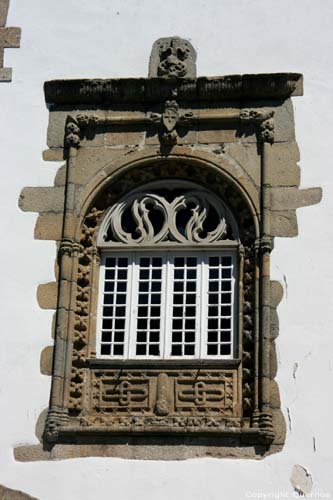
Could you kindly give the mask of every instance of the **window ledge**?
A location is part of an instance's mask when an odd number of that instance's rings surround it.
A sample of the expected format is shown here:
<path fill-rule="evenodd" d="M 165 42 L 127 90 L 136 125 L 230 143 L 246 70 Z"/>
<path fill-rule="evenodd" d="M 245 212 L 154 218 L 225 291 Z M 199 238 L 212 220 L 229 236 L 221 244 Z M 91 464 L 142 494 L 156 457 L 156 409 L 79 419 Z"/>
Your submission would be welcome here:
<path fill-rule="evenodd" d="M 241 358 L 227 359 L 222 358 L 218 359 L 147 359 L 125 360 L 120 359 L 91 358 L 87 359 L 87 364 L 91 367 L 95 367 L 99 368 L 104 367 L 122 367 L 126 368 L 133 367 L 141 367 L 141 366 L 157 368 L 180 367 L 192 368 L 209 367 L 213 366 L 218 367 L 232 366 L 235 367 L 239 365 L 241 361 Z"/>

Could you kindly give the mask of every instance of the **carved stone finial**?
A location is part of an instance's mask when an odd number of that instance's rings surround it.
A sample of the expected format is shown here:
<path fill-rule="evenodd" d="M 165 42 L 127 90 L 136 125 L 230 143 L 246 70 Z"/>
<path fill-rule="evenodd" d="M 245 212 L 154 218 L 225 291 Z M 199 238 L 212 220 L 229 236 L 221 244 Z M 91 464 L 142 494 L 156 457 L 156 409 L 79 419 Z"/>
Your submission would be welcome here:
<path fill-rule="evenodd" d="M 177 37 L 168 37 L 156 40 L 153 45 L 149 65 L 149 77 L 184 78 L 196 78 L 196 52 L 190 41 Z"/>

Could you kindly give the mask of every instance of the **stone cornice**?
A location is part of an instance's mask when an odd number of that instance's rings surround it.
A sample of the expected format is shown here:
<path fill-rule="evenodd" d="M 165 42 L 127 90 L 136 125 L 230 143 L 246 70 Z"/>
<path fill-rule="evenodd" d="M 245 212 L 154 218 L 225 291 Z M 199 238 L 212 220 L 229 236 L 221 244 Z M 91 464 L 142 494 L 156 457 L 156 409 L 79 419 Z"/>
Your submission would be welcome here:
<path fill-rule="evenodd" d="M 276 73 L 270 74 L 236 75 L 212 77 L 200 77 L 196 79 L 134 78 L 110 79 L 93 79 L 55 80 L 49 81 L 44 84 L 45 99 L 48 104 L 67 105 L 65 104 L 98 105 L 106 106 L 113 104 L 140 103 L 151 103 L 175 97 L 180 101 L 192 102 L 199 101 L 211 102 L 218 101 L 242 101 L 254 99 L 285 99 L 291 96 L 299 96 L 303 94 L 303 76 L 298 73 Z"/>

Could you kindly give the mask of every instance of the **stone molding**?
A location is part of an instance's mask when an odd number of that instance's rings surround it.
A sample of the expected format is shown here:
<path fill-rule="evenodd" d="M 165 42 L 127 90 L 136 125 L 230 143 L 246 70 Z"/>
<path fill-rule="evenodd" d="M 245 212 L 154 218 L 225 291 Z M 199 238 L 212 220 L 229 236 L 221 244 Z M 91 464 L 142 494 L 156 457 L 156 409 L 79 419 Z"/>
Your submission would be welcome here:
<path fill-rule="evenodd" d="M 44 87 L 45 99 L 48 104 L 82 104 L 109 106 L 114 104 L 153 103 L 160 102 L 172 98 L 172 92 L 179 101 L 193 102 L 238 101 L 261 99 L 285 99 L 289 97 L 303 95 L 303 76 L 298 73 L 277 73 L 273 74 L 241 75 L 234 75 L 215 77 L 200 77 L 196 79 L 158 78 L 141 78 L 61 80 L 56 80 L 45 82 Z"/>
<path fill-rule="evenodd" d="M 247 126 L 255 125 L 258 141 L 272 143 L 274 142 L 274 110 L 266 111 L 245 108 L 238 111 L 222 111 L 213 113 L 208 111 L 204 113 L 196 112 L 180 112 L 178 104 L 175 100 L 167 100 L 164 104 L 164 110 L 161 114 L 149 112 L 145 115 L 139 114 L 126 117 L 119 115 L 109 114 L 105 111 L 104 115 L 80 113 L 74 116 L 68 115 L 65 130 L 65 147 L 71 147 L 72 146 L 76 148 L 80 147 L 80 138 L 89 130 L 95 135 L 98 127 L 109 126 L 113 126 L 126 127 L 132 125 L 140 126 L 144 128 L 151 126 L 156 126 L 159 132 L 159 138 L 161 145 L 167 148 L 165 151 L 170 150 L 177 143 L 179 138 L 177 128 L 179 125 L 183 128 L 191 130 L 197 125 L 203 124 L 216 126 L 226 124 L 234 124 L 244 131 Z"/>

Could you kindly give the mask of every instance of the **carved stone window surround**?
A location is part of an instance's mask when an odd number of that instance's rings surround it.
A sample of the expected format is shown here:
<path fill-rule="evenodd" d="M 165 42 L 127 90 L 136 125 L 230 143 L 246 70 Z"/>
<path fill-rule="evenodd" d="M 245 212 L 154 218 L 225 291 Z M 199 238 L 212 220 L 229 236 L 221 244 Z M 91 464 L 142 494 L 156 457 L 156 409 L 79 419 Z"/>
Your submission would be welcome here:
<path fill-rule="evenodd" d="M 73 366 L 69 396 L 65 404 L 70 410 L 73 416 L 68 419 L 68 414 L 61 412 L 57 409 L 53 410 L 51 406 L 46 428 L 45 436 L 50 440 L 66 440 L 75 430 L 83 435 L 92 436 L 101 432 L 103 427 L 108 432 L 120 432 L 160 434 L 165 432 L 170 433 L 182 432 L 184 426 L 192 428 L 189 432 L 197 434 L 207 433 L 213 433 L 229 435 L 238 435 L 240 439 L 250 441 L 254 438 L 256 442 L 267 443 L 273 440 L 272 424 L 269 410 L 265 413 L 255 410 L 250 418 L 245 418 L 246 410 L 242 417 L 240 402 L 244 396 L 243 405 L 246 400 L 246 392 L 242 394 L 240 373 L 244 374 L 241 362 L 234 365 L 233 373 L 235 378 L 234 392 L 233 413 L 227 418 L 219 416 L 214 419 L 214 413 L 203 417 L 196 415 L 189 417 L 182 415 L 178 416 L 173 414 L 166 419 L 167 412 L 165 403 L 166 395 L 170 390 L 164 377 L 168 373 L 164 371 L 156 373 L 156 369 L 147 367 L 146 371 L 146 377 L 153 376 L 154 381 L 152 387 L 156 386 L 156 398 L 146 408 L 147 415 L 139 416 L 134 414 L 128 418 L 120 418 L 117 414 L 111 418 L 112 423 L 110 428 L 110 418 L 102 418 L 98 415 L 84 416 L 85 412 L 83 411 L 85 395 L 84 385 L 85 377 L 85 365 L 93 366 L 95 340 L 89 338 L 89 347 L 84 333 L 86 329 L 81 319 L 77 324 L 77 332 L 74 336 Z M 67 261 L 70 256 L 72 259 L 72 270 L 77 269 L 78 259 L 84 262 L 89 257 L 85 250 L 80 250 L 86 241 L 89 246 L 93 233 L 84 223 L 81 245 L 74 244 L 72 254 L 68 254 L 69 246 L 69 238 L 64 237 L 60 246 L 60 255 Z M 89 273 L 96 283 L 99 261 L 98 252 L 92 248 L 91 257 L 92 267 L 91 271 L 79 271 L 78 277 L 73 280 L 79 284 L 79 294 L 87 281 Z M 68 162 L 69 170 L 76 157 L 78 142 L 71 139 L 71 145 L 69 149 Z M 93 207 L 87 215 L 87 220 L 97 223 L 102 214 L 97 207 Z M 253 244 L 254 258 L 252 265 L 259 261 L 259 252 L 258 238 L 253 234 Z M 209 380 L 213 376 L 225 377 L 225 369 L 216 371 L 209 363 L 207 367 L 212 370 L 206 373 Z M 159 413 L 159 401 L 158 396 L 161 392 L 164 403 L 163 417 Z M 187 377 L 191 377 L 194 384 L 197 376 L 196 371 L 187 372 Z M 121 371 L 107 372 L 112 379 L 120 375 Z M 177 381 L 182 372 L 172 370 L 171 379 L 176 376 Z M 243 322 L 244 309 L 240 306 L 240 329 Z M 92 355 L 83 354 L 81 349 L 87 346 Z M 66 234 L 67 225 L 65 214 L 64 227 L 64 233 Z M 70 424 L 74 419 L 77 423 L 74 428 Z M 177 399 L 172 401 L 169 405 L 177 405 Z M 83 315 L 88 314 L 84 310 L 84 305 L 81 309 Z M 107 368 L 106 366 L 100 373 L 101 377 Z M 260 309 L 253 304 L 253 311 Z M 240 259 L 243 259 L 243 251 L 240 251 Z M 92 284 L 92 289 L 97 289 L 96 285 Z M 59 294 L 61 298 L 61 280 Z M 257 390 L 255 398 L 258 398 L 259 394 Z M 238 349 L 243 353 L 243 346 Z M 140 367 L 140 375 L 144 368 Z M 129 379 L 134 375 L 129 373 Z M 74 306 L 69 306 L 70 311 Z M 251 286 L 255 286 L 254 280 Z M 127 413 L 131 410 L 127 407 Z M 109 415 L 113 413 L 111 408 Z"/>
<path fill-rule="evenodd" d="M 44 157 L 53 160 L 66 158 L 66 170 L 57 175 L 56 183 L 63 182 L 65 189 L 64 210 L 61 216 L 42 213 L 38 224 L 42 226 L 43 217 L 57 228 L 38 229 L 37 234 L 51 233 L 58 242 L 58 296 L 50 405 L 44 433 L 44 445 L 59 450 L 66 444 L 76 456 L 81 453 L 74 443 L 89 444 L 91 450 L 100 443 L 109 450 L 121 438 L 129 450 L 128 442 L 150 444 L 155 437 L 161 445 L 186 443 L 189 449 L 198 443 L 214 447 L 216 457 L 226 453 L 221 447 L 230 446 L 233 451 L 252 448 L 251 457 L 277 450 L 283 442 L 283 420 L 279 407 L 277 387 L 273 380 L 276 372 L 274 341 L 277 334 L 276 304 L 269 276 L 269 264 L 274 236 L 295 236 L 283 221 L 293 212 L 282 209 L 280 195 L 293 194 L 301 207 L 307 194 L 312 196 L 312 203 L 319 200 L 319 190 L 298 191 L 299 178 L 295 173 L 295 166 L 288 156 L 286 169 L 282 170 L 277 158 L 281 151 L 293 151 L 292 114 L 288 97 L 302 95 L 302 75 L 290 73 L 195 78 L 195 52 L 190 43 L 177 38 L 157 41 L 148 79 L 78 80 L 45 82 L 45 96 L 50 109 L 49 142 L 50 149 Z M 237 248 L 239 267 L 238 351 L 234 359 L 109 360 L 96 358 L 96 317 L 101 245 L 96 240 L 109 208 L 135 189 L 162 179 L 172 182 L 192 182 L 211 192 L 229 208 L 240 231 L 234 242 L 226 241 L 213 242 L 208 248 Z M 162 240 L 156 244 L 156 249 L 170 249 L 174 243 Z M 63 220 L 61 238 L 57 224 Z M 275 179 L 275 167 L 283 179 Z M 22 207 L 30 206 L 23 198 Z M 199 250 L 208 247 L 197 243 Z"/>

